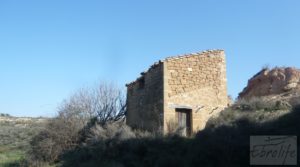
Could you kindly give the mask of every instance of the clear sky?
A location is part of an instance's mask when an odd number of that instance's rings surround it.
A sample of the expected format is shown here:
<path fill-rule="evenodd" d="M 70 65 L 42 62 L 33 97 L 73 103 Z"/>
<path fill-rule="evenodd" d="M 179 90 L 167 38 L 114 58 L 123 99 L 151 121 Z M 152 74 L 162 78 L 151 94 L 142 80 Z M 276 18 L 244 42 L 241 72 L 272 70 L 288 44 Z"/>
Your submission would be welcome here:
<path fill-rule="evenodd" d="M 299 55 L 300 43 L 300 0 L 294 0 L 201 0 L 143 0 L 94 0 L 42 0 L 0 0 L 0 113 L 7 113 L 18 116 L 54 116 L 59 103 L 77 89 L 84 86 L 91 85 L 100 80 L 112 81 L 125 88 L 125 83 L 132 81 L 154 62 L 165 57 L 211 49 L 224 49 L 227 57 L 228 93 L 234 97 L 246 86 L 247 80 L 267 64 L 271 66 L 293 66 L 300 67 Z"/>

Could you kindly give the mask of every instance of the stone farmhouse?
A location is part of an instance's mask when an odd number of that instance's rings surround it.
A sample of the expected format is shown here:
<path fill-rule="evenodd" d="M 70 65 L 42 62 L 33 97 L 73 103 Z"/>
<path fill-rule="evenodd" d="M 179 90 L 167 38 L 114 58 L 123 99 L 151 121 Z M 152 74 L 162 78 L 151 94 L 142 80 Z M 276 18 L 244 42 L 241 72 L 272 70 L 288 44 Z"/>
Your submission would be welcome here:
<path fill-rule="evenodd" d="M 174 126 L 184 128 L 183 135 L 188 136 L 195 132 L 204 128 L 209 118 L 218 114 L 228 105 L 225 52 L 222 50 L 208 50 L 200 53 L 196 53 L 167 58 L 155 63 L 146 71 L 141 73 L 141 76 L 133 82 L 127 84 L 127 103 L 126 122 L 130 127 L 153 131 L 161 131 L 165 134 L 169 132 Z"/>

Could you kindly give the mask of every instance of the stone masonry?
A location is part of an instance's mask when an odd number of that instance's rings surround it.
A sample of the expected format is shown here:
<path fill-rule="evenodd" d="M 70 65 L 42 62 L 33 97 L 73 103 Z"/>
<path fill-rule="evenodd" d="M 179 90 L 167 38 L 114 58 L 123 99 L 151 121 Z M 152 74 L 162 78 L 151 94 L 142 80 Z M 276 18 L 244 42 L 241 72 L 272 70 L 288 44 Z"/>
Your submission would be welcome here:
<path fill-rule="evenodd" d="M 195 132 L 204 128 L 209 118 L 216 115 L 228 105 L 227 90 L 226 69 L 225 54 L 223 50 L 208 50 L 203 52 L 167 58 L 154 64 L 135 81 L 127 84 L 127 106 L 126 121 L 128 125 L 135 128 L 139 128 L 151 131 L 155 131 L 160 130 L 167 134 L 171 124 L 177 126 L 183 124 L 189 126 L 191 132 Z"/>

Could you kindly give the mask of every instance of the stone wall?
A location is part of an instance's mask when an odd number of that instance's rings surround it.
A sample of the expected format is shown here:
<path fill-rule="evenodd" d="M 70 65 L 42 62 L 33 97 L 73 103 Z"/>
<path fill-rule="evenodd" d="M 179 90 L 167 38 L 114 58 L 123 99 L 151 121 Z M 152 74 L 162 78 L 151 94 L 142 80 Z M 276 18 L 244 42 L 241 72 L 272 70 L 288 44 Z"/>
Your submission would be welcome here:
<path fill-rule="evenodd" d="M 184 56 L 167 59 L 164 62 L 164 68 L 165 72 L 164 79 L 164 92 L 165 96 L 164 101 L 164 122 L 165 132 L 169 122 L 176 120 L 175 109 L 184 107 L 192 109 L 192 126 L 193 132 L 204 128 L 207 121 L 210 117 L 217 114 L 227 106 L 228 102 L 227 95 L 226 66 L 224 50 L 215 50 L 213 51 L 208 51 L 197 54 L 193 54 Z"/>
<path fill-rule="evenodd" d="M 142 73 L 142 76 L 135 81 L 127 85 L 127 106 L 126 121 L 128 125 L 132 127 L 137 128 L 145 129 L 150 131 L 154 131 L 162 127 L 163 121 L 163 113 L 162 115 L 163 109 L 163 64 L 159 63 L 151 67 L 146 73 Z"/>

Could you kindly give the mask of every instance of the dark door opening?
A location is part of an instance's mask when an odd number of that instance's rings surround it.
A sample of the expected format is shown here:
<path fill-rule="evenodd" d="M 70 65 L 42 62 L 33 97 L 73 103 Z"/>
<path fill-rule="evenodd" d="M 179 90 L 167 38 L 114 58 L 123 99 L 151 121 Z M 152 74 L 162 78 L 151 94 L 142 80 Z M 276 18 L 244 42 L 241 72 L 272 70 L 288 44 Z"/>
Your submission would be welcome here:
<path fill-rule="evenodd" d="M 187 136 L 191 136 L 192 132 L 192 110 L 190 109 L 182 109 L 177 108 L 176 111 L 176 116 L 178 124 L 178 127 L 182 129 L 182 135 Z"/>

